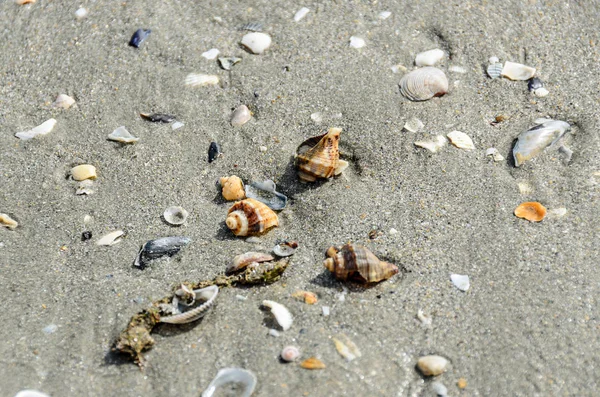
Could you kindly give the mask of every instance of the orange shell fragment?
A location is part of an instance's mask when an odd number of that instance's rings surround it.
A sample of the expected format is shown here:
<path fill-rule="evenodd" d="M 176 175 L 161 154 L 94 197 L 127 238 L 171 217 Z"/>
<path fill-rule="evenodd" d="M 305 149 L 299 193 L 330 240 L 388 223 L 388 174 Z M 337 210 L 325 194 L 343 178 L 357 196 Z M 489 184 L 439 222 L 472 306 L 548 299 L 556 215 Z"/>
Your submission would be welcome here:
<path fill-rule="evenodd" d="M 315 357 L 310 357 L 299 364 L 302 368 L 314 370 L 315 369 L 322 369 L 326 368 L 326 365 L 320 360 Z"/>
<path fill-rule="evenodd" d="M 538 222 L 542 221 L 545 217 L 547 213 L 546 209 L 541 203 L 537 202 L 524 202 L 517 207 L 514 211 L 515 216 L 525 219 L 531 222 Z"/>

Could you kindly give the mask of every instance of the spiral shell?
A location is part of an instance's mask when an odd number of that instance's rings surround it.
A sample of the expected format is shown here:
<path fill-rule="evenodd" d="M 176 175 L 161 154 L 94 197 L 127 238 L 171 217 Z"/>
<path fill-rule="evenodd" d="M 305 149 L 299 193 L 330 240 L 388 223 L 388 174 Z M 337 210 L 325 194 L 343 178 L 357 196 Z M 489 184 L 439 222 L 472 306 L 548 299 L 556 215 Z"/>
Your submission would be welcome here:
<path fill-rule="evenodd" d="M 399 272 L 398 267 L 388 262 L 381 261 L 370 251 L 367 248 L 357 245 L 348 244 L 343 246 L 339 252 L 334 246 L 330 247 L 327 251 L 328 258 L 324 260 L 324 266 L 335 275 L 336 278 L 343 280 L 351 280 L 366 283 L 373 283 L 388 279 Z"/>
<path fill-rule="evenodd" d="M 339 152 L 338 145 L 342 128 L 330 128 L 326 134 L 310 138 L 302 143 L 298 148 L 296 162 L 297 172 L 300 179 L 307 182 L 313 182 L 319 178 L 326 179 L 340 174 L 348 165 L 347 161 L 339 160 Z"/>
<path fill-rule="evenodd" d="M 264 204 L 254 199 L 246 199 L 235 203 L 229 210 L 226 222 L 229 229 L 237 236 L 257 235 L 262 233 L 275 226 L 278 226 L 278 219 L 277 214 Z"/>
<path fill-rule="evenodd" d="M 401 79 L 399 84 L 401 93 L 408 99 L 412 101 L 424 101 L 430 99 L 435 96 L 441 96 L 447 93 L 448 89 L 448 81 L 443 71 L 434 67 L 422 67 L 424 68 L 417 69 L 407 74 Z"/>

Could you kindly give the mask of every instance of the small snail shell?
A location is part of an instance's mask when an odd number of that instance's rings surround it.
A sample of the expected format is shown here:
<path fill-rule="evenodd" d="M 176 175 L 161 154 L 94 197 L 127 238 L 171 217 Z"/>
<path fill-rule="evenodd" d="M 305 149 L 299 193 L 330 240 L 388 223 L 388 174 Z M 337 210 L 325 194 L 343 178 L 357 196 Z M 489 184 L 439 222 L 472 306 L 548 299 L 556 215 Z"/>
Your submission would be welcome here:
<path fill-rule="evenodd" d="M 443 71 L 434 67 L 422 67 L 424 68 L 417 69 L 405 75 L 401 80 L 399 84 L 401 93 L 407 98 L 412 101 L 424 101 L 436 96 L 441 96 L 448 92 L 448 81 Z"/>
<path fill-rule="evenodd" d="M 308 182 L 313 182 L 319 178 L 327 179 L 340 174 L 348 165 L 347 161 L 339 160 L 339 153 L 338 144 L 342 130 L 339 128 L 330 128 L 327 134 L 310 138 L 301 144 L 298 149 L 298 155 L 296 161 L 298 175 L 301 180 Z"/>
<path fill-rule="evenodd" d="M 381 261 L 370 251 L 364 247 L 356 245 L 347 244 L 338 252 L 334 247 L 330 247 L 327 251 L 328 258 L 324 261 L 324 266 L 335 275 L 336 278 L 343 280 L 353 280 L 365 283 L 373 283 L 385 280 L 398 273 L 398 267 L 388 262 Z"/>
<path fill-rule="evenodd" d="M 222 194 L 225 199 L 229 201 L 236 200 L 240 200 L 245 197 L 245 193 L 243 183 L 239 177 L 233 175 L 229 177 L 224 177 L 220 178 L 220 183 L 222 187 Z"/>
<path fill-rule="evenodd" d="M 291 346 L 286 346 L 282 349 L 281 354 L 280 353 L 282 359 L 287 362 L 292 362 L 298 359 L 301 355 L 300 351 L 297 347 L 293 346 L 289 345 Z"/>
<path fill-rule="evenodd" d="M 246 199 L 235 203 L 229 210 L 226 222 L 229 229 L 237 236 L 257 235 L 262 233 L 275 226 L 278 226 L 278 218 L 277 214 L 264 204 L 254 199 Z"/>

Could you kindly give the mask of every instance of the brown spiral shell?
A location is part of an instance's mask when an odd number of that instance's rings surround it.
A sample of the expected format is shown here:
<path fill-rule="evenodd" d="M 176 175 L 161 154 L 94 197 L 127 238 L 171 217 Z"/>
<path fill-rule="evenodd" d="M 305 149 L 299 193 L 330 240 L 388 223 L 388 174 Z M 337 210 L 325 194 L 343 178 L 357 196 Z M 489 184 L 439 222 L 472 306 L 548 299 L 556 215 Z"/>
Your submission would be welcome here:
<path fill-rule="evenodd" d="M 298 148 L 296 162 L 297 172 L 300 179 L 307 182 L 314 182 L 317 178 L 326 179 L 339 174 L 347 167 L 348 163 L 339 159 L 339 152 L 338 145 L 342 128 L 330 128 L 326 134 L 310 138 L 302 143 Z"/>
<path fill-rule="evenodd" d="M 363 246 L 348 244 L 343 246 L 339 252 L 334 246 L 330 247 L 327 251 L 328 258 L 324 260 L 324 266 L 335 275 L 335 277 L 341 280 L 351 280 L 366 283 L 375 283 L 389 278 L 399 272 L 398 267 L 393 264 L 379 260 L 372 252 Z"/>
<path fill-rule="evenodd" d="M 278 226 L 278 218 L 277 214 L 264 204 L 254 199 L 246 199 L 235 203 L 229 210 L 226 222 L 228 228 L 237 236 L 257 235 L 262 233 L 275 226 Z"/>
<path fill-rule="evenodd" d="M 401 93 L 408 99 L 412 101 L 424 101 L 436 96 L 441 96 L 448 92 L 448 81 L 446 76 L 442 70 L 434 67 L 422 67 L 424 68 L 417 69 L 403 76 L 399 84 Z"/>

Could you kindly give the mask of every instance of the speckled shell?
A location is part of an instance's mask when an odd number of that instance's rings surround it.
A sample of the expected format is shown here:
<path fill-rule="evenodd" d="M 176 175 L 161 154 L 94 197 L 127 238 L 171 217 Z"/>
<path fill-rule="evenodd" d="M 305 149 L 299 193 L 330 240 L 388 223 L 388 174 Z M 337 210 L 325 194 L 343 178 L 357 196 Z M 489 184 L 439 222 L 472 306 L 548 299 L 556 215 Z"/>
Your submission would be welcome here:
<path fill-rule="evenodd" d="M 528 130 L 520 134 L 516 143 L 513 149 L 513 153 L 515 166 L 519 167 L 525 162 L 537 156 L 547 147 L 555 143 L 565 134 L 570 130 L 570 125 L 566 122 L 558 120 L 548 120 L 543 123 Z"/>
<path fill-rule="evenodd" d="M 348 244 L 343 246 L 339 252 L 335 247 L 330 247 L 327 251 L 328 258 L 324 260 L 324 266 L 335 275 L 336 278 L 343 280 L 352 280 L 367 283 L 373 283 L 385 280 L 398 273 L 398 267 L 388 262 L 381 261 L 370 251 L 366 247 Z"/>
<path fill-rule="evenodd" d="M 319 136 L 313 137 L 303 142 L 298 148 L 296 162 L 297 172 L 300 179 L 307 182 L 313 182 L 320 178 L 327 179 L 339 174 L 344 169 L 339 169 L 347 162 L 340 162 L 338 144 L 342 130 L 339 128 L 330 128 L 327 134 Z"/>
<path fill-rule="evenodd" d="M 407 74 L 401 79 L 399 84 L 401 93 L 408 99 L 412 101 L 424 101 L 430 99 L 435 96 L 442 96 L 448 92 L 448 81 L 446 76 L 443 71 L 434 67 L 422 67 L 424 68 L 417 69 Z"/>
<path fill-rule="evenodd" d="M 277 214 L 264 204 L 254 199 L 246 199 L 235 203 L 229 210 L 226 222 L 229 229 L 237 236 L 257 235 L 262 233 L 275 226 L 278 226 L 278 218 Z"/>

